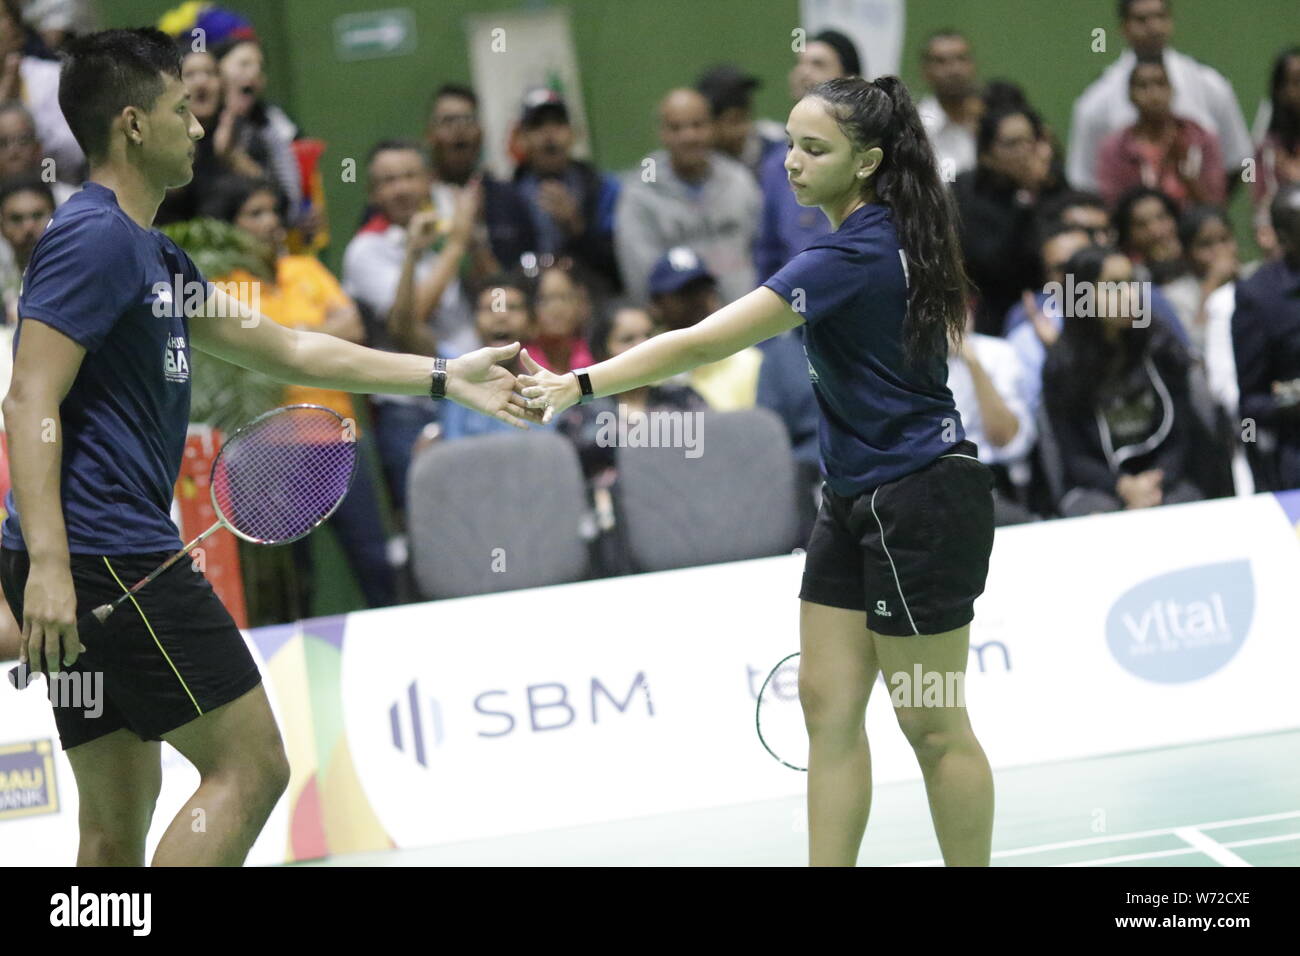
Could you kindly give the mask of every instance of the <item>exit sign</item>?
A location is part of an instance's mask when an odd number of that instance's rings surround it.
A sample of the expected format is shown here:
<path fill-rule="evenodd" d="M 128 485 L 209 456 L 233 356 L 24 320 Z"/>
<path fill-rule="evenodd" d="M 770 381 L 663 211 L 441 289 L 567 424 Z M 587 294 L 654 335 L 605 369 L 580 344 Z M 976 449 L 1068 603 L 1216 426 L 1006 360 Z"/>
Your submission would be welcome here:
<path fill-rule="evenodd" d="M 408 7 L 385 10 L 350 14 L 338 17 L 334 22 L 335 47 L 339 59 L 346 61 L 360 60 L 409 54 L 417 48 L 414 15 Z"/>

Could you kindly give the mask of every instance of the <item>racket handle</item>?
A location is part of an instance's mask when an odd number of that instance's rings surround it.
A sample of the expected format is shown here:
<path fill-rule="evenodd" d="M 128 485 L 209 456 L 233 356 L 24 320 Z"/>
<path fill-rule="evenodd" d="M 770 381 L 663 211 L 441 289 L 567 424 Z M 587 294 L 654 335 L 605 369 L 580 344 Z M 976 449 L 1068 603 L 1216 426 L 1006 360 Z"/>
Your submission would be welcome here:
<path fill-rule="evenodd" d="M 117 602 L 101 605 L 84 615 L 77 622 L 78 634 L 95 624 L 102 624 L 113 612 L 117 606 Z M 39 672 L 30 671 L 26 664 L 21 663 L 8 670 L 8 679 L 11 685 L 19 690 L 23 690 L 32 683 Z"/>

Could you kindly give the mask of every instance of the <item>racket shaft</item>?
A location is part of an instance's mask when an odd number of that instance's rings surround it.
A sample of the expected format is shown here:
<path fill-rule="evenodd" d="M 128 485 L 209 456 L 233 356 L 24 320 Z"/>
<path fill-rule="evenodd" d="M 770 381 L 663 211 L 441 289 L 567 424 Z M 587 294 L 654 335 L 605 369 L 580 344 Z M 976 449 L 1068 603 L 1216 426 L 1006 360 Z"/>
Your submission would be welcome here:
<path fill-rule="evenodd" d="M 79 632 L 96 621 L 101 624 L 125 601 L 139 591 L 195 548 L 199 544 L 223 525 L 223 521 L 219 520 L 210 527 L 180 549 L 152 572 L 110 603 L 99 606 L 81 617 L 77 624 Z M 23 679 L 26 665 L 20 664 L 10 669 L 9 676 L 10 683 L 19 689 L 25 688 L 36 672 L 31 672 Z"/>

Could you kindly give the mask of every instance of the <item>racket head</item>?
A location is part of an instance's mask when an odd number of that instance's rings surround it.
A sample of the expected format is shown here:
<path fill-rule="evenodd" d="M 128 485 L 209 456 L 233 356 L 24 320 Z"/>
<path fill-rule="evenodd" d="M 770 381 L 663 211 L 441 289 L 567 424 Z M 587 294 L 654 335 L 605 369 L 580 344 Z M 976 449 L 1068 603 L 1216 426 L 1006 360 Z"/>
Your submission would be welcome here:
<path fill-rule="evenodd" d="M 336 412 L 321 405 L 303 403 L 278 407 L 241 426 L 225 441 L 211 467 L 210 494 L 217 517 L 238 537 L 255 544 L 286 544 L 306 536 L 334 513 L 350 489 L 356 465 L 355 426 Z"/>
<path fill-rule="evenodd" d="M 798 691 L 798 668 L 800 653 L 796 651 L 782 659 L 769 673 L 761 688 L 757 699 L 755 721 L 759 741 L 767 752 L 781 764 L 795 771 L 807 772 L 808 738 Z"/>

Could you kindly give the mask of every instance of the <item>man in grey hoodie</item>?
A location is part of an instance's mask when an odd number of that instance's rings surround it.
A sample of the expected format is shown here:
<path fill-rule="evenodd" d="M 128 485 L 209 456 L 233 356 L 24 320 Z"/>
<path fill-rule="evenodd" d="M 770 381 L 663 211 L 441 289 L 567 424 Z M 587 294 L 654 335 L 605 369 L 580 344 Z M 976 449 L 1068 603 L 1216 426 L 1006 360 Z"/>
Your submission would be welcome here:
<path fill-rule="evenodd" d="M 753 262 L 753 249 L 761 214 L 761 195 L 747 167 L 713 149 L 713 124 L 709 103 L 698 91 L 684 88 L 670 91 L 659 104 L 660 138 L 663 148 L 654 152 L 626 177 L 615 214 L 615 247 L 628 296 L 640 304 L 646 304 L 649 273 L 657 260 L 674 246 L 687 245 L 696 251 L 716 277 L 724 304 L 752 291 L 757 283 Z"/>

